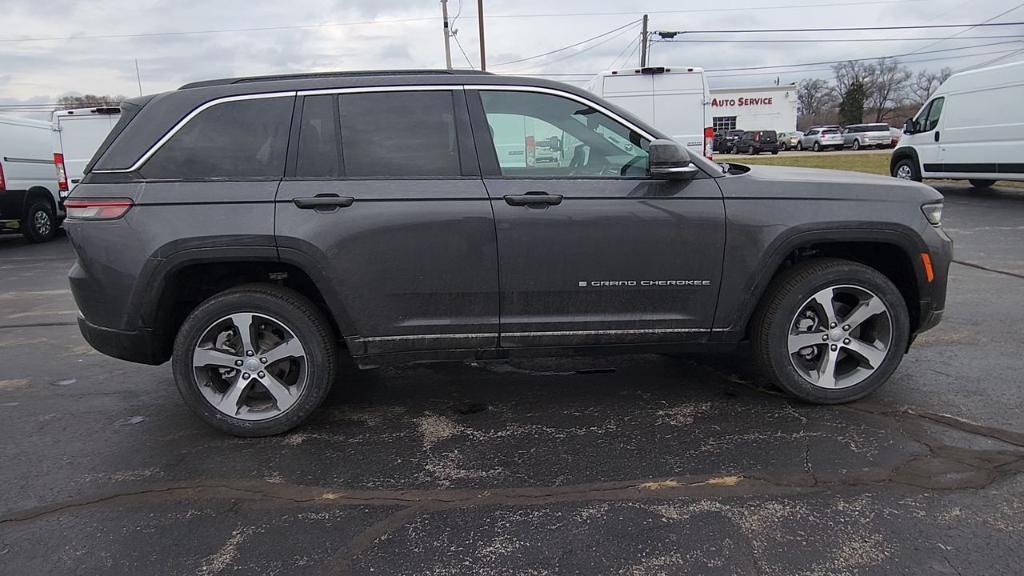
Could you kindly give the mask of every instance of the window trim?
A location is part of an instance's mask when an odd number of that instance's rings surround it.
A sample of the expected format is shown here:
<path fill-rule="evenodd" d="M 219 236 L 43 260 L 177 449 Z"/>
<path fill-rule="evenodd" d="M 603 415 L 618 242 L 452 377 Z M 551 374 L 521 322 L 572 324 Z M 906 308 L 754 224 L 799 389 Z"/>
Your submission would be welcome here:
<path fill-rule="evenodd" d="M 478 85 L 435 84 L 425 85 L 363 86 L 359 87 L 299 90 L 229 96 L 214 99 L 203 103 L 180 120 L 162 137 L 128 168 L 95 170 L 90 173 L 103 174 L 132 173 L 139 171 L 154 154 L 193 119 L 205 110 L 220 104 L 239 101 L 274 98 L 354 93 L 434 91 L 512 91 L 542 93 L 566 98 L 591 107 L 641 135 L 651 141 L 657 139 L 650 133 L 624 118 L 615 112 L 591 100 L 566 91 L 537 86 L 490 84 Z"/>

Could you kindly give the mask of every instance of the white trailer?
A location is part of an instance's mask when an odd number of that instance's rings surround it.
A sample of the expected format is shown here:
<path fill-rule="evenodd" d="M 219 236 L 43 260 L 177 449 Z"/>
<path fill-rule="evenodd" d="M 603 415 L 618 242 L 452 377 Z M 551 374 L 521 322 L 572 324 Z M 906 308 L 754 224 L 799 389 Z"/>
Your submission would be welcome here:
<path fill-rule="evenodd" d="M 709 87 L 702 67 L 666 66 L 603 71 L 596 75 L 584 88 L 630 112 L 668 135 L 694 152 L 711 158 L 713 133 L 711 126 Z"/>
<path fill-rule="evenodd" d="M 58 185 L 51 154 L 52 127 L 51 123 L 14 117 L 0 117 L 0 228 L 20 231 L 30 242 L 42 242 L 52 239 L 64 216 L 63 204 L 58 194 Z"/>

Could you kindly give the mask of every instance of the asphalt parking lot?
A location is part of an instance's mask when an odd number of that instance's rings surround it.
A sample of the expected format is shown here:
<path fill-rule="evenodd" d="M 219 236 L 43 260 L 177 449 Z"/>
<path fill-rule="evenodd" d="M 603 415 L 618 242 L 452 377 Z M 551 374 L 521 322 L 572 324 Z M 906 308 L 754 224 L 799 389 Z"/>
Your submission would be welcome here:
<path fill-rule="evenodd" d="M 957 244 L 944 322 L 920 338 L 887 387 L 864 401 L 841 407 L 811 407 L 783 398 L 750 369 L 744 355 L 700 358 L 639 356 L 379 369 L 345 378 L 310 424 L 282 437 L 242 440 L 218 434 L 193 418 L 179 398 L 168 368 L 123 363 L 91 351 L 74 326 L 76 311 L 64 277 L 74 258 L 66 237 L 45 245 L 28 245 L 18 236 L 0 236 L 0 511 L 0 574 L 768 574 L 1019 574 L 1024 556 L 1024 329 L 1024 191 L 1003 186 L 984 191 L 944 184 L 946 228 Z"/>

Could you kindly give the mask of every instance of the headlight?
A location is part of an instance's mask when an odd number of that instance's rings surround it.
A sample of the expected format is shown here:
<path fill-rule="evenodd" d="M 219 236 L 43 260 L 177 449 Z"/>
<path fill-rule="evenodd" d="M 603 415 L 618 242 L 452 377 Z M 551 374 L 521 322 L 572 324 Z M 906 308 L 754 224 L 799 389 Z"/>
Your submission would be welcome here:
<path fill-rule="evenodd" d="M 940 226 L 942 221 L 942 215 L 943 205 L 940 201 L 939 203 L 934 203 L 922 205 L 921 209 L 928 221 L 933 225 Z"/>

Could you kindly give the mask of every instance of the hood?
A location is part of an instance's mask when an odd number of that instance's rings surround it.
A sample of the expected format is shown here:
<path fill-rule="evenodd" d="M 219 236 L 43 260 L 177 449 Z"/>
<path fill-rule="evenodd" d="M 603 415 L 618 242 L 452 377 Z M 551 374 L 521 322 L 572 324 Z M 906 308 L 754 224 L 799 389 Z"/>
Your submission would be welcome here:
<path fill-rule="evenodd" d="M 751 165 L 748 173 L 718 178 L 725 197 L 791 198 L 861 200 L 889 202 L 909 202 L 922 203 L 941 200 L 943 196 L 931 187 L 921 183 L 884 176 L 858 172 L 795 167 Z"/>

